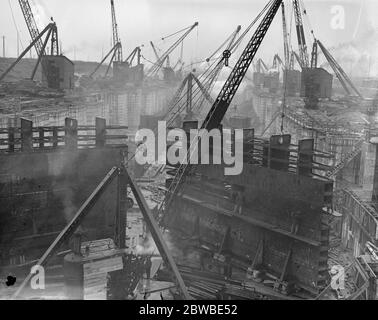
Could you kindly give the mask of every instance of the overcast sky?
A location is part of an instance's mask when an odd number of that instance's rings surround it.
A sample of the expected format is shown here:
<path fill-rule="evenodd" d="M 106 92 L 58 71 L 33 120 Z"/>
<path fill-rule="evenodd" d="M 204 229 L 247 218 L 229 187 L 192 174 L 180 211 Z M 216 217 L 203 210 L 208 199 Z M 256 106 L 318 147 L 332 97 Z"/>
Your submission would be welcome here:
<path fill-rule="evenodd" d="M 158 47 L 167 48 L 171 41 L 161 42 L 160 38 L 199 21 L 199 28 L 192 33 L 185 42 L 184 52 L 186 61 L 197 58 L 205 58 L 224 41 L 239 24 L 244 28 L 250 23 L 267 2 L 267 0 L 115 0 L 117 18 L 125 56 L 137 46 L 145 44 L 144 51 L 146 58 L 152 59 L 153 55 L 149 45 L 150 40 L 155 41 Z M 104 52 L 110 50 L 111 27 L 110 0 L 30 0 L 40 28 L 46 25 L 52 15 L 57 23 L 64 54 L 73 60 L 75 47 L 77 60 L 99 60 Z M 357 37 L 378 26 L 374 21 L 378 15 L 378 1 L 370 0 L 341 0 L 337 1 L 315 0 L 304 0 L 309 19 L 305 18 L 305 25 L 307 29 L 313 28 L 317 37 L 328 46 L 335 46 L 341 43 L 350 41 Z M 20 31 L 21 39 L 24 45 L 29 41 L 29 35 L 17 0 L 0 0 L 0 36 L 6 36 L 6 56 L 16 56 L 17 51 L 16 28 Z M 259 53 L 270 59 L 277 52 L 283 55 L 281 11 L 278 13 Z M 345 25 L 343 29 L 332 28 L 335 6 L 342 5 L 345 11 Z M 290 25 L 291 6 L 290 1 L 286 1 L 288 21 Z M 292 43 L 296 49 L 296 38 L 293 37 Z M 13 22 L 11 8 L 13 9 L 14 20 Z"/>

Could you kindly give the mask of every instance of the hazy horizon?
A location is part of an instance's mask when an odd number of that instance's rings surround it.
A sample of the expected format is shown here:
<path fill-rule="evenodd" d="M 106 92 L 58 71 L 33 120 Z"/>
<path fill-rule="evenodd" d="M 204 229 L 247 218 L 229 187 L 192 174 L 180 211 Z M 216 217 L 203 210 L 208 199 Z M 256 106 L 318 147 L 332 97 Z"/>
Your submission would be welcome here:
<path fill-rule="evenodd" d="M 199 27 L 189 35 L 184 44 L 184 59 L 187 63 L 208 57 L 235 29 L 240 23 L 243 31 L 261 10 L 268 1 L 263 0 L 120 0 L 115 0 L 117 19 L 125 58 L 137 46 L 143 45 L 143 55 L 148 59 L 155 59 L 149 43 L 151 39 L 163 51 L 168 48 L 174 38 L 163 42 L 161 38 L 199 21 Z M 51 16 L 56 21 L 64 54 L 71 59 L 85 61 L 98 61 L 111 49 L 111 23 L 110 0 L 48 0 L 30 0 L 40 31 L 48 23 Z M 378 2 L 371 0 L 314 0 L 304 1 L 309 18 L 303 17 L 307 33 L 308 45 L 310 51 L 312 39 L 309 30 L 314 29 L 316 37 L 329 47 L 336 47 L 342 44 L 357 41 L 372 30 L 376 30 L 375 14 L 378 10 Z M 24 48 L 30 40 L 30 37 L 17 0 L 0 0 L 0 36 L 6 36 L 6 56 L 17 57 L 17 28 Z M 266 37 L 258 55 L 263 56 L 266 61 L 270 62 L 276 52 L 283 56 L 282 24 L 281 11 L 276 17 Z M 333 7 L 342 5 L 345 10 L 345 28 L 338 30 L 332 29 Z M 288 24 L 295 22 L 290 18 L 292 11 L 290 1 L 285 1 Z M 297 49 L 296 35 L 292 34 L 292 46 Z M 173 64 L 177 60 L 179 53 L 178 49 L 172 56 Z M 371 52 L 371 57 L 378 57 L 378 52 Z M 358 55 L 365 54 L 359 51 Z M 12 17 L 13 10 L 14 22 Z"/>

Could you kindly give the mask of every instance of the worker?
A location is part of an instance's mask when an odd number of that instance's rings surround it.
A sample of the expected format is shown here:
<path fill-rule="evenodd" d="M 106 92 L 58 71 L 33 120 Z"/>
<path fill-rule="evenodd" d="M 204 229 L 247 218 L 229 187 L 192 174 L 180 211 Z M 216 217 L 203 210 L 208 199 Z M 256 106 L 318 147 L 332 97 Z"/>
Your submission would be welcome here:
<path fill-rule="evenodd" d="M 228 255 L 226 255 L 224 270 L 224 275 L 225 279 L 231 279 L 232 275 L 232 268 L 231 257 Z"/>
<path fill-rule="evenodd" d="M 237 213 L 241 215 L 243 214 L 244 198 L 244 191 L 241 189 L 236 192 L 235 201 L 234 213 Z"/>
<path fill-rule="evenodd" d="M 151 256 L 148 256 L 145 261 L 145 271 L 146 277 L 149 281 L 151 276 L 151 271 L 152 265 Z"/>
<path fill-rule="evenodd" d="M 301 213 L 299 210 L 295 210 L 297 211 L 292 211 L 291 214 L 292 224 L 291 229 L 291 233 L 295 235 L 298 232 L 300 219 Z"/>
<path fill-rule="evenodd" d="M 145 258 L 143 268 L 144 266 L 145 281 L 146 281 L 144 286 L 144 290 L 145 292 L 150 290 L 150 285 L 151 271 L 152 265 L 151 256 L 149 256 Z M 147 293 L 147 297 L 151 296 L 149 295 L 151 294 Z"/>

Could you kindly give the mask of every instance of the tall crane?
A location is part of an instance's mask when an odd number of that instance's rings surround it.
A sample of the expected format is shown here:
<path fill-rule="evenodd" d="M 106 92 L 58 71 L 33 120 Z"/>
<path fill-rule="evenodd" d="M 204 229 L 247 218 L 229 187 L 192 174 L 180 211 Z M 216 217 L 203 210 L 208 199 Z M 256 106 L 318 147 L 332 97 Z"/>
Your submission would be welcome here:
<path fill-rule="evenodd" d="M 152 76 L 156 75 L 159 70 L 160 70 L 164 63 L 168 58 L 171 53 L 178 47 L 193 30 L 198 26 L 198 21 L 191 26 L 183 30 L 186 30 L 186 32 L 164 53 L 152 67 L 149 71 L 147 75 L 148 76 Z"/>
<path fill-rule="evenodd" d="M 284 2 L 283 1 L 281 7 L 282 9 L 282 16 L 283 30 L 284 48 L 284 54 L 285 68 L 288 69 L 290 64 L 290 54 L 289 43 L 286 18 L 285 7 Z"/>
<path fill-rule="evenodd" d="M 295 61 L 297 61 L 297 62 L 302 69 L 303 67 L 302 62 L 300 58 L 296 52 L 295 51 L 291 51 L 290 60 L 289 68 L 290 70 L 294 70 L 295 65 Z"/>
<path fill-rule="evenodd" d="M 268 10 L 260 24 L 250 40 L 229 76 L 218 96 L 206 117 L 201 128 L 209 131 L 219 127 L 233 99 L 257 52 L 283 0 L 276 0 L 271 2 Z M 160 218 L 164 215 L 162 214 L 167 211 L 173 199 L 179 191 L 185 179 L 191 168 L 190 164 L 182 163 L 178 169 L 175 176 L 171 182 L 165 198 L 161 204 L 158 214 Z M 198 139 L 194 140 L 189 149 L 190 150 L 197 147 Z"/>
<path fill-rule="evenodd" d="M 123 56 L 122 45 L 119 37 L 118 28 L 115 9 L 114 0 L 110 0 L 111 5 L 112 27 L 112 47 L 102 60 L 96 67 L 89 76 L 91 78 L 94 76 L 99 69 L 110 56 L 111 58 L 105 73 L 105 77 L 107 76 L 113 63 L 122 63 L 123 61 Z"/>
<path fill-rule="evenodd" d="M 151 40 L 150 42 L 151 46 L 153 49 L 155 56 L 157 60 L 156 60 L 157 62 L 155 63 L 159 63 L 159 60 L 160 62 L 162 58 L 159 55 L 157 51 L 157 49 L 155 45 Z M 166 60 L 167 62 L 167 67 L 169 67 L 170 63 L 170 59 L 168 54 L 164 59 L 163 61 L 162 59 L 162 63 L 163 65 Z"/>
<path fill-rule="evenodd" d="M 316 39 L 315 39 L 312 50 L 311 55 L 311 67 L 312 69 L 317 68 L 318 62 L 318 44 Z"/>
<path fill-rule="evenodd" d="M 268 71 L 269 69 L 265 63 L 260 57 L 257 61 L 255 66 L 256 72 L 260 73 L 264 73 Z"/>
<path fill-rule="evenodd" d="M 297 35 L 299 50 L 299 55 L 301 63 L 302 68 L 306 68 L 309 67 L 309 58 L 305 36 L 303 22 L 301 8 L 298 0 L 293 0 L 293 6 L 294 10 L 295 20 Z"/>
<path fill-rule="evenodd" d="M 221 72 L 224 66 L 224 57 L 220 57 L 215 64 L 215 68 L 211 70 L 211 65 L 204 73 L 199 80 L 204 80 L 203 86 L 205 91 L 209 93 L 214 89 L 215 83 L 218 79 Z M 212 56 L 216 55 L 219 51 L 225 48 L 225 52 L 230 52 L 232 55 L 236 51 L 240 43 L 236 43 L 236 39 L 239 34 L 241 29 L 241 25 L 238 25 L 234 32 L 230 35 L 222 45 L 214 52 Z M 198 114 L 201 112 L 204 105 L 205 100 L 209 101 L 208 97 L 204 95 L 201 99 L 198 104 L 197 110 Z M 206 61 L 209 62 L 211 58 L 206 59 Z M 211 106 L 213 103 L 211 101 Z"/>
<path fill-rule="evenodd" d="M 273 61 L 272 68 L 278 71 L 280 65 L 283 70 L 287 69 L 286 68 L 286 67 L 284 63 L 278 54 L 275 54 L 274 59 L 273 57 Z"/>
<path fill-rule="evenodd" d="M 30 79 L 33 80 L 40 63 L 42 66 L 42 72 L 45 72 L 44 63 L 41 64 L 42 59 L 43 55 L 42 53 L 45 52 L 49 39 L 51 40 L 51 49 L 53 52 L 54 48 L 59 51 L 57 43 L 55 46 L 54 44 L 57 40 L 57 27 L 55 23 L 56 22 L 52 22 L 48 25 L 47 25 L 41 33 L 31 43 L 21 54 L 0 76 L 0 81 L 2 81 L 14 68 L 21 60 L 33 47 L 40 39 L 42 42 L 42 37 L 46 35 L 45 39 L 43 40 L 43 44 L 41 50 L 41 54 L 38 57 L 37 62 L 34 68 Z"/>
<path fill-rule="evenodd" d="M 337 77 L 341 83 L 346 92 L 350 95 L 354 94 L 360 98 L 363 99 L 362 95 L 343 69 L 336 60 L 331 54 L 319 40 L 316 40 L 316 42 L 319 46 L 331 67 L 335 73 Z"/>
<path fill-rule="evenodd" d="M 38 38 L 38 37 L 40 33 L 37 26 L 31 7 L 28 0 L 19 0 L 19 4 L 21 8 L 26 24 L 30 34 L 32 41 L 36 41 L 34 46 L 38 57 L 39 56 L 45 54 L 42 49 L 43 48 L 43 44 L 42 39 Z"/>
<path fill-rule="evenodd" d="M 111 9 L 112 21 L 113 41 L 113 47 L 115 47 L 117 45 L 115 53 L 114 62 L 122 62 L 123 60 L 122 47 L 118 31 L 118 27 L 115 10 L 114 0 L 111 0 Z"/>
<path fill-rule="evenodd" d="M 160 59 L 160 57 L 154 44 L 151 40 L 150 43 L 150 44 L 154 52 L 155 56 L 158 62 Z"/>
<path fill-rule="evenodd" d="M 28 0 L 19 0 L 19 4 L 21 8 L 25 21 L 31 37 L 31 43 L 21 54 L 0 76 L 0 81 L 2 81 L 14 68 L 29 51 L 34 47 L 36 51 L 38 59 L 36 64 L 33 69 L 30 79 L 34 80 L 37 70 L 40 64 L 42 67 L 42 73 L 47 74 L 48 72 L 42 61 L 43 56 L 46 55 L 46 51 L 48 42 L 50 41 L 50 55 L 59 55 L 59 47 L 58 30 L 56 24 L 51 17 L 50 23 L 40 32 L 36 23 L 30 4 Z M 42 38 L 46 35 L 45 39 Z"/>

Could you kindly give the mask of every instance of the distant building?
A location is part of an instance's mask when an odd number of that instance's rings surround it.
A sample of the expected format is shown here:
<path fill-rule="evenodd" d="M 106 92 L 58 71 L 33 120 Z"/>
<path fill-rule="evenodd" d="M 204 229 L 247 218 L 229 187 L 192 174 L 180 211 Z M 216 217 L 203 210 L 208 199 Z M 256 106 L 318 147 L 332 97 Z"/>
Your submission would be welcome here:
<path fill-rule="evenodd" d="M 62 55 L 56 56 L 47 55 L 42 57 L 42 64 L 43 68 L 42 73 L 42 81 L 43 85 L 47 87 L 52 89 L 65 90 L 70 90 L 74 89 L 74 63 L 66 57 Z"/>
<path fill-rule="evenodd" d="M 121 82 L 126 83 L 140 83 L 143 81 L 144 77 L 144 66 L 143 64 L 139 64 L 135 66 L 129 66 L 131 65 L 127 62 L 113 62 L 113 71 L 114 79 Z"/>
<path fill-rule="evenodd" d="M 297 70 L 286 70 L 285 69 L 283 78 L 284 82 L 284 87 L 288 96 L 295 96 L 300 92 L 301 86 L 301 72 Z"/>
<path fill-rule="evenodd" d="M 301 97 L 314 98 L 331 98 L 332 94 L 332 90 L 333 76 L 324 69 L 322 68 L 312 68 L 314 69 L 307 68 L 303 68 L 302 72 L 301 87 Z"/>

